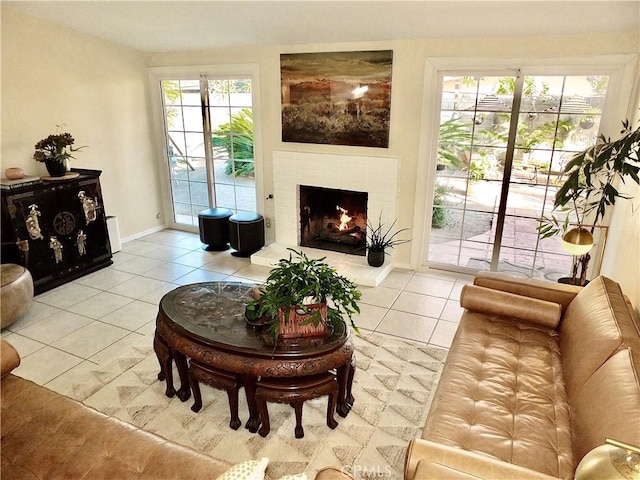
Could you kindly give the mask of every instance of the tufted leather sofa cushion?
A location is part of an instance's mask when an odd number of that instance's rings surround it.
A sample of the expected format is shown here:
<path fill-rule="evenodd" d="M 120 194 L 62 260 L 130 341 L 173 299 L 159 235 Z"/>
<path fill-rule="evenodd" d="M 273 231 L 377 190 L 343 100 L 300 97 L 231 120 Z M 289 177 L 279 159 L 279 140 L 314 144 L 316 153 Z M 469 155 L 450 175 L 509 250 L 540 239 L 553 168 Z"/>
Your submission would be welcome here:
<path fill-rule="evenodd" d="M 454 339 L 423 433 L 423 438 L 430 441 L 486 454 L 498 459 L 556 477 L 571 479 L 574 467 L 569 411 L 564 384 L 562 365 L 557 330 L 504 317 L 466 310 Z"/>
<path fill-rule="evenodd" d="M 60 478 L 79 479 L 103 478 L 116 479 L 147 479 L 152 480 L 186 478 L 192 479 L 213 480 L 223 473 L 230 465 L 176 444 L 100 413 L 77 402 L 19 377 L 9 374 L 2 379 L 1 398 L 1 471 L 3 479 L 56 479 Z"/>

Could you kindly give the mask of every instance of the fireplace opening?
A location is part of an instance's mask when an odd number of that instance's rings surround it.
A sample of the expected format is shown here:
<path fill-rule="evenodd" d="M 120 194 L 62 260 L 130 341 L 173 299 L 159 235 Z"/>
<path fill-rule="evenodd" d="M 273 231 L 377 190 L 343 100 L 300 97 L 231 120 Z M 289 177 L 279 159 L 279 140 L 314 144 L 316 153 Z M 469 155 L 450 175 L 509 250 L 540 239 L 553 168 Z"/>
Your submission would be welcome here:
<path fill-rule="evenodd" d="M 299 190 L 300 234 L 300 245 L 315 248 L 365 256 L 367 218 L 367 207 L 368 193 L 301 185 Z"/>

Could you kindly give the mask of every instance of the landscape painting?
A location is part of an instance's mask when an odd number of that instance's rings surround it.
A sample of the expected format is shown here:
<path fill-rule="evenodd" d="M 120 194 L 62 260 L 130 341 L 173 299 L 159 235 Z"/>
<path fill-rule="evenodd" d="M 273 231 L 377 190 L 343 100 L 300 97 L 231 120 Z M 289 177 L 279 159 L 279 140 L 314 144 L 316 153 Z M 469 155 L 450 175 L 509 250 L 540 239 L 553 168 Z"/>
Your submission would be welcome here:
<path fill-rule="evenodd" d="M 389 131 L 393 50 L 348 52 L 281 54 L 282 126 L 282 141 L 287 142 L 314 143 L 389 148 Z"/>

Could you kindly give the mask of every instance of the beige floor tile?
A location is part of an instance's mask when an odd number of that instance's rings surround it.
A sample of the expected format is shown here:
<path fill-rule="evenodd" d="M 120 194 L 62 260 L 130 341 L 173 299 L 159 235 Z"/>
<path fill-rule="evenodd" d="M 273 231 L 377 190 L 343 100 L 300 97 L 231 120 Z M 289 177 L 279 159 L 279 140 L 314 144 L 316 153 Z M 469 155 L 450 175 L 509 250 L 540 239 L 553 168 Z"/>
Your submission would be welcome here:
<path fill-rule="evenodd" d="M 81 315 L 94 319 L 99 319 L 133 301 L 131 298 L 126 297 L 108 292 L 102 292 L 84 301 L 70 307 L 68 310 Z"/>
<path fill-rule="evenodd" d="M 199 268 L 214 260 L 216 257 L 212 253 L 199 249 L 200 250 L 195 250 L 176 258 L 172 260 L 175 263 L 177 263 L 190 266 L 195 268 Z"/>
<path fill-rule="evenodd" d="M 246 258 L 233 257 L 229 254 L 223 255 L 225 256 L 219 255 L 213 260 L 202 267 L 204 269 L 221 273 L 232 275 L 246 267 L 250 264 L 250 259 Z"/>
<path fill-rule="evenodd" d="M 135 299 L 139 299 L 169 284 L 168 283 L 160 280 L 137 276 L 132 279 L 122 283 L 108 290 L 112 293 Z"/>
<path fill-rule="evenodd" d="M 71 282 L 37 296 L 38 302 L 44 303 L 61 309 L 65 309 L 70 307 L 100 293 L 102 291 L 90 287 Z"/>
<path fill-rule="evenodd" d="M 22 329 L 39 322 L 58 313 L 60 313 L 62 310 L 58 308 L 35 300 L 31 305 L 26 313 L 12 324 L 8 329 L 14 332 L 18 332 Z"/>
<path fill-rule="evenodd" d="M 52 343 L 52 346 L 66 352 L 82 358 L 87 359 L 130 333 L 124 329 L 97 321 L 95 321 Z"/>
<path fill-rule="evenodd" d="M 447 280 L 418 275 L 417 274 L 412 277 L 405 288 L 405 291 L 413 292 L 438 297 L 448 298 L 454 286 L 455 282 L 454 280 Z"/>
<path fill-rule="evenodd" d="M 170 245 L 164 245 L 160 248 L 155 250 L 144 255 L 145 258 L 148 258 L 166 261 L 172 261 L 176 258 L 180 257 L 187 254 L 191 252 L 191 250 Z"/>
<path fill-rule="evenodd" d="M 251 281 L 259 283 L 264 283 L 268 276 L 271 269 L 268 267 L 257 265 L 249 265 L 237 271 L 233 276 L 238 277 Z"/>
<path fill-rule="evenodd" d="M 436 325 L 434 330 L 429 340 L 429 343 L 435 345 L 447 348 L 449 348 L 457 330 L 458 324 L 453 322 L 443 321 L 445 320 L 439 320 Z"/>
<path fill-rule="evenodd" d="M 195 250 L 202 247 L 203 245 L 200 240 L 198 234 L 193 234 L 184 237 L 173 244 L 178 247 Z"/>
<path fill-rule="evenodd" d="M 139 298 L 139 300 L 144 302 L 149 303 L 157 307 L 160 301 L 165 294 L 173 290 L 179 286 L 178 284 L 170 283 L 166 283 L 160 287 Z"/>
<path fill-rule="evenodd" d="M 168 282 L 172 282 L 181 277 L 190 273 L 196 269 L 193 267 L 175 263 L 166 263 L 148 271 L 144 272 L 143 276 Z"/>
<path fill-rule="evenodd" d="M 21 377 L 32 381 L 40 385 L 44 385 L 83 361 L 78 357 L 49 346 L 47 346 L 21 359 L 21 364 L 12 372 Z"/>
<path fill-rule="evenodd" d="M 2 332 L 2 338 L 10 343 L 17 351 L 21 357 L 27 356 L 42 348 L 43 348 L 47 345 L 16 333 L 12 333 L 5 329 Z"/>
<path fill-rule="evenodd" d="M 375 331 L 421 342 L 428 343 L 437 322 L 437 319 L 419 315 L 392 310 L 389 310 L 380 323 Z"/>
<path fill-rule="evenodd" d="M 147 272 L 164 264 L 163 260 L 158 260 L 139 256 L 135 258 L 121 264 L 118 264 L 115 268 L 119 270 L 137 275 L 141 275 Z M 159 245 L 156 247 L 160 248 L 162 246 Z"/>
<path fill-rule="evenodd" d="M 142 241 L 138 239 L 127 242 L 122 245 L 121 252 L 136 255 L 144 255 L 153 251 L 161 247 L 161 244 L 149 242 Z"/>
<path fill-rule="evenodd" d="M 446 299 L 412 292 L 403 291 L 391 308 L 395 310 L 426 316 L 434 318 L 438 318 L 442 312 L 446 303 Z"/>
<path fill-rule="evenodd" d="M 413 272 L 409 272 L 404 270 L 394 270 L 381 282 L 380 286 L 401 290 L 405 288 L 407 284 L 413 276 Z"/>
<path fill-rule="evenodd" d="M 390 308 L 398 297 L 402 290 L 379 286 L 375 288 L 371 287 L 360 287 L 359 289 L 362 294 L 361 302 L 367 304 L 386 308 Z"/>
<path fill-rule="evenodd" d="M 178 242 L 191 235 L 190 233 L 173 230 L 164 230 L 144 236 L 139 239 L 141 241 L 155 243 L 162 245 L 174 245 Z"/>
<path fill-rule="evenodd" d="M 135 331 L 146 323 L 155 319 L 158 312 L 158 307 L 150 303 L 136 300 L 131 302 L 101 318 L 100 321 L 115 326 L 131 331 Z"/>
<path fill-rule="evenodd" d="M 67 311 L 62 311 L 55 315 L 19 331 L 21 336 L 22 335 L 42 343 L 51 344 L 57 340 L 89 324 L 93 321 L 86 317 Z"/>
<path fill-rule="evenodd" d="M 388 309 L 372 305 L 361 303 L 360 306 L 360 314 L 354 315 L 354 322 L 358 328 L 374 331 L 380 323 Z"/>
<path fill-rule="evenodd" d="M 113 287 L 130 279 L 135 278 L 134 274 L 118 270 L 114 268 L 104 268 L 75 280 L 74 282 L 83 285 L 102 290 L 108 290 Z"/>
<path fill-rule="evenodd" d="M 457 300 L 447 300 L 444 308 L 440 316 L 440 319 L 443 320 L 456 323 L 459 323 L 461 317 L 464 311 Z"/>
<path fill-rule="evenodd" d="M 183 285 L 194 283 L 206 282 L 221 281 L 229 277 L 226 274 L 202 269 L 203 268 L 198 268 L 183 276 L 175 280 L 175 283 Z"/>

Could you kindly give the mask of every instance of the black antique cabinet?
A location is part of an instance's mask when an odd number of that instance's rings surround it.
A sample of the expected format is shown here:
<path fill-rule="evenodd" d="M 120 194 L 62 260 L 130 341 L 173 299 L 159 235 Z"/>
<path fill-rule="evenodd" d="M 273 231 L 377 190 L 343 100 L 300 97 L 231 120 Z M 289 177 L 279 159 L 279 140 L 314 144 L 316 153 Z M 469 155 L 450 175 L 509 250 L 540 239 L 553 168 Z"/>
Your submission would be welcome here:
<path fill-rule="evenodd" d="M 77 178 L 37 183 L 2 191 L 2 222 L 1 226 L 2 248 L 2 263 L 17 263 L 25 266 L 32 274 L 36 295 L 81 276 L 112 264 L 112 256 L 99 179 L 101 171 L 96 170 L 74 169 L 71 171 L 79 174 Z"/>

